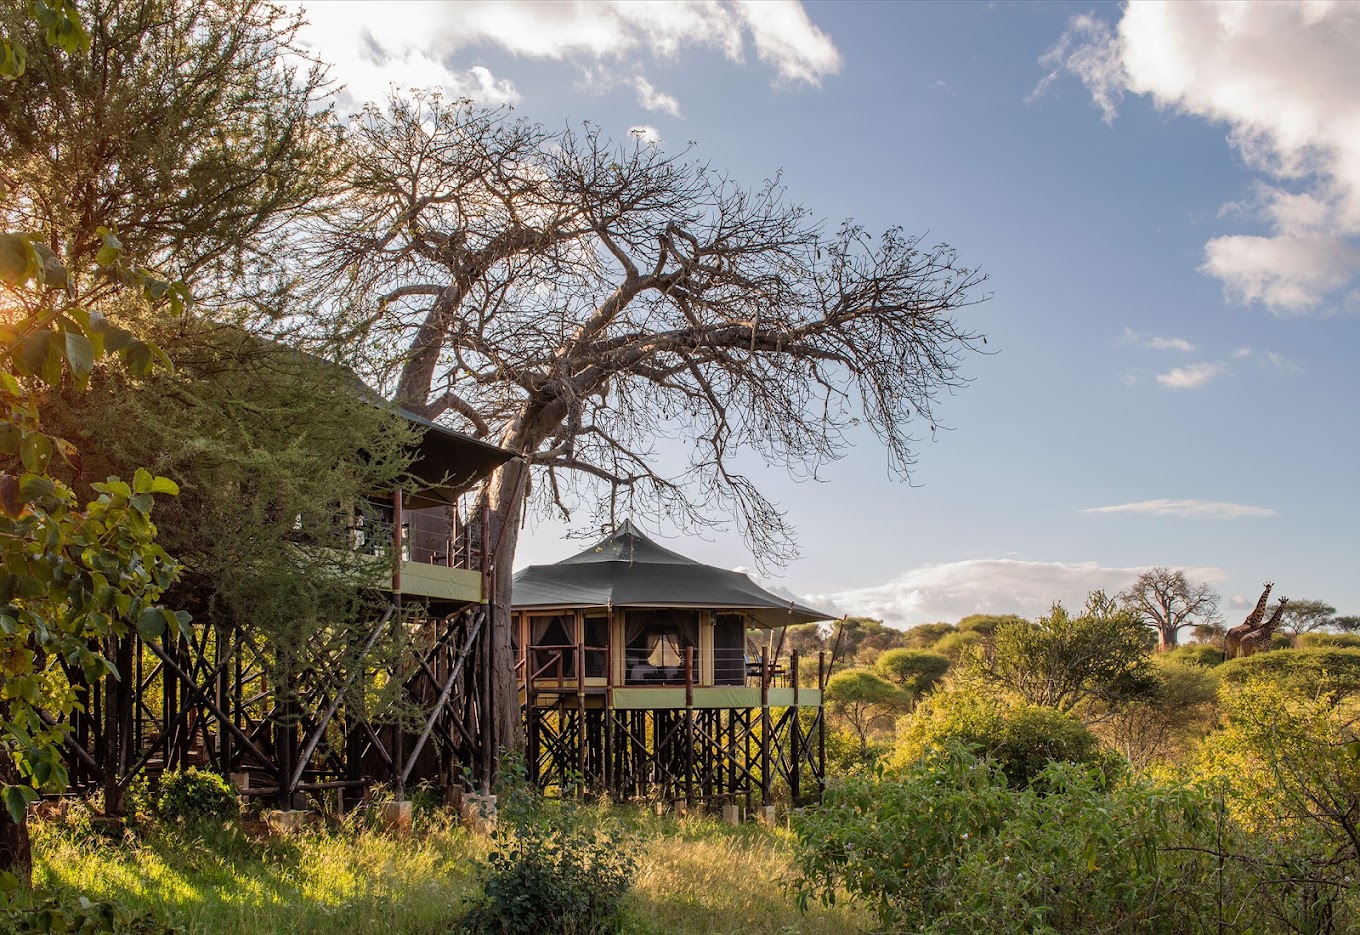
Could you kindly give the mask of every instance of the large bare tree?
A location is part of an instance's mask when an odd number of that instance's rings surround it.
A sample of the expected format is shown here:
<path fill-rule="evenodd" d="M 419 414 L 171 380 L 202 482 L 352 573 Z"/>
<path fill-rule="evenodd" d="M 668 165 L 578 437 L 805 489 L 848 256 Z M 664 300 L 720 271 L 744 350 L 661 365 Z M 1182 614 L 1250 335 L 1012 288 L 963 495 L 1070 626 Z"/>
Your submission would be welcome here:
<path fill-rule="evenodd" d="M 1188 627 L 1211 624 L 1217 621 L 1219 596 L 1207 582 L 1190 582 L 1183 571 L 1158 566 L 1142 573 L 1128 589 L 1119 595 L 1121 604 L 1137 612 L 1145 623 L 1156 631 L 1158 638 L 1158 652 L 1177 646 L 1180 631 Z"/>
<path fill-rule="evenodd" d="M 831 228 L 788 200 L 778 180 L 748 190 L 709 166 L 635 141 L 616 146 L 592 129 L 552 132 L 502 113 L 420 94 L 369 109 L 351 126 L 347 199 L 314 241 L 314 265 L 327 301 L 351 347 L 372 348 L 390 365 L 387 384 L 401 404 L 429 417 L 447 420 L 521 454 L 498 471 L 486 490 L 490 542 L 498 547 L 495 640 L 500 659 L 509 659 L 510 574 L 521 516 L 530 501 L 568 515 L 577 503 L 591 504 L 602 522 L 618 509 L 693 525 L 731 517 L 761 560 L 779 563 L 793 540 L 780 512 L 734 464 L 742 450 L 807 473 L 846 450 L 849 428 L 866 423 L 886 446 L 893 471 L 905 477 L 913 463 L 913 425 L 934 425 L 933 407 L 940 391 L 961 385 L 959 365 L 978 336 L 955 322 L 954 312 L 978 300 L 982 274 L 959 264 L 955 252 L 892 229 L 877 238 L 850 222 Z M 514 737 L 516 719 L 512 667 L 497 668 L 498 737 Z M 690 454 L 679 463 L 655 444 L 665 436 L 685 440 Z"/>

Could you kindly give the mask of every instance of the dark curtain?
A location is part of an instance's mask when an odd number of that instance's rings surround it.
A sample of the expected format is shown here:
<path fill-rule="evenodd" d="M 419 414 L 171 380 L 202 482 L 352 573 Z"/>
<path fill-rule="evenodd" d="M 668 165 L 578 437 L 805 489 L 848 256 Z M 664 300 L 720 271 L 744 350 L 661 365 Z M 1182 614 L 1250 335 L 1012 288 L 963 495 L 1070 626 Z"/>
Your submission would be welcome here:
<path fill-rule="evenodd" d="M 563 677 L 575 677 L 575 657 L 574 618 L 559 615 L 555 616 L 531 616 L 531 647 L 545 646 L 552 647 L 570 647 L 565 649 L 535 649 L 531 654 L 533 671 L 544 670 L 539 678 L 552 679 L 558 676 L 557 656 L 561 654 L 561 673 Z"/>
<path fill-rule="evenodd" d="M 719 685 L 741 685 L 745 683 L 746 670 L 745 647 L 745 620 L 741 614 L 717 614 L 714 620 L 714 684 Z"/>

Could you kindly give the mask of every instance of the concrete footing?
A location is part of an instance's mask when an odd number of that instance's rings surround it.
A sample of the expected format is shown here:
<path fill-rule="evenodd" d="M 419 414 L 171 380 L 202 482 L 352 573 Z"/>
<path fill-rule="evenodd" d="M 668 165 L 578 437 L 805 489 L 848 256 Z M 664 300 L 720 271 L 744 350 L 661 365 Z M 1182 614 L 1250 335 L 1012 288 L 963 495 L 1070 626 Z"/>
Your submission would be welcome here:
<path fill-rule="evenodd" d="M 734 804 L 723 805 L 722 814 L 722 820 L 727 824 L 733 826 L 739 826 L 743 821 L 742 807 Z"/>
<path fill-rule="evenodd" d="M 775 806 L 771 805 L 756 806 L 755 813 L 756 819 L 759 823 L 768 827 L 774 827 L 776 824 L 776 813 Z"/>
<path fill-rule="evenodd" d="M 402 834 L 410 833 L 412 826 L 412 802 L 408 800 L 397 800 L 382 803 L 380 807 L 380 820 L 384 829 Z"/>
<path fill-rule="evenodd" d="M 460 811 L 460 820 L 466 826 L 477 833 L 488 834 L 494 831 L 498 820 L 497 809 L 497 797 L 493 795 L 465 794 Z"/>
<path fill-rule="evenodd" d="M 271 830 L 280 833 L 295 833 L 302 830 L 309 813 L 305 810 L 292 809 L 288 810 L 271 810 L 267 816 L 267 824 Z"/>

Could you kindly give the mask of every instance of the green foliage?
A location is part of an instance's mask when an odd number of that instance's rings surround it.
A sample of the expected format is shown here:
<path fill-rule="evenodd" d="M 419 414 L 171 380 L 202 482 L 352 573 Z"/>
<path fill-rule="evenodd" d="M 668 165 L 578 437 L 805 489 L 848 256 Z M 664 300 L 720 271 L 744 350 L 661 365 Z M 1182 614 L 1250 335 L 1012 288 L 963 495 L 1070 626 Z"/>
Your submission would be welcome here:
<path fill-rule="evenodd" d="M 1189 932 L 1214 930 L 1216 862 L 1195 846 L 1212 841 L 1212 803 L 1191 791 L 1172 791 L 1137 781 L 1110 787 L 1101 772 L 1061 763 L 1048 766 L 1031 786 L 1016 788 L 997 764 L 952 747 L 916 762 L 899 774 L 829 785 L 821 808 L 808 814 L 797 824 L 798 895 L 804 905 L 816 899 L 831 903 L 841 890 L 875 907 L 885 930 L 929 933 L 1054 932 Z"/>
<path fill-rule="evenodd" d="M 171 771 L 162 775 L 154 800 L 157 813 L 163 820 L 189 824 L 206 820 L 217 821 L 236 817 L 239 812 L 237 796 L 231 787 L 220 775 L 191 767 L 184 770 Z"/>
<path fill-rule="evenodd" d="M 885 650 L 906 645 L 906 636 L 903 630 L 887 626 L 878 620 L 870 618 L 850 617 L 836 623 L 833 633 L 827 638 L 829 648 L 835 652 L 838 667 L 845 659 L 859 663 L 873 658 Z"/>
<path fill-rule="evenodd" d="M 918 624 L 903 631 L 906 644 L 906 648 L 927 649 L 931 648 L 941 639 L 951 633 L 957 632 L 957 628 L 952 624 L 941 622 Z"/>
<path fill-rule="evenodd" d="M 1117 774 L 1121 765 L 1119 758 L 1103 748 L 1098 738 L 1071 715 L 1037 705 L 1009 702 L 981 692 L 963 690 L 935 693 L 922 702 L 913 715 L 900 723 L 898 741 L 889 763 L 899 769 L 910 770 L 923 759 L 961 745 L 992 759 L 1014 787 L 1026 787 L 1043 772 L 1051 760 L 1093 766 L 1110 775 Z"/>
<path fill-rule="evenodd" d="M 1338 698 L 1360 694 L 1360 649 L 1341 648 L 1337 649 L 1302 649 L 1285 652 L 1269 652 L 1232 660 L 1219 668 L 1223 681 L 1230 686 L 1243 685 L 1260 676 L 1287 686 L 1291 690 L 1304 697 L 1326 695 Z"/>
<path fill-rule="evenodd" d="M 1058 603 L 1035 627 L 1023 622 L 1002 623 L 996 630 L 990 652 L 973 654 L 966 669 L 969 676 L 1005 690 L 1029 703 L 1067 712 L 1097 704 L 1112 707 L 1154 694 L 1157 684 L 1143 645 L 1143 626 L 1135 612 L 1118 608 L 1115 602 L 1098 591 L 1092 593 L 1082 614 L 1073 617 Z"/>
<path fill-rule="evenodd" d="M 10 874 L 0 872 L 0 921 L 4 932 L 14 935 L 67 932 L 78 935 L 171 935 L 181 930 L 171 926 L 156 913 L 134 911 L 115 901 L 98 901 L 45 890 L 22 891 L 18 879 Z"/>
<path fill-rule="evenodd" d="M 0 745 L 7 755 L 0 765 L 0 795 L 10 820 L 21 825 L 26 808 L 41 791 L 63 792 L 68 778 L 59 750 L 64 733 L 49 718 L 65 716 L 81 703 L 62 670 L 63 664 L 93 683 L 116 670 L 102 652 L 104 641 L 135 629 L 148 639 L 176 631 L 190 618 L 156 603 L 178 575 L 178 566 L 158 543 L 150 515 L 157 495 L 177 495 L 177 484 L 138 467 L 129 467 L 130 483 L 115 475 L 90 485 L 90 500 L 83 504 L 57 472 L 73 463 L 76 447 L 52 431 L 39 411 L 39 389 L 56 390 L 66 378 L 83 387 L 100 357 L 117 354 L 131 373 L 145 375 L 164 354 L 49 288 L 68 279 L 66 268 L 44 246 L 14 235 L 0 235 L 4 294 L 21 308 L 16 319 L 0 326 L 0 407 L 5 415 L 0 440 L 0 674 Z M 100 257 L 104 272 L 129 284 L 145 286 L 151 276 L 122 262 L 117 247 Z"/>
<path fill-rule="evenodd" d="M 1029 623 L 1025 619 L 1014 614 L 974 614 L 962 618 L 957 625 L 958 630 L 962 632 L 974 632 L 986 638 L 992 637 L 998 627 L 1003 624 L 1014 624 Z"/>
<path fill-rule="evenodd" d="M 56 252 L 71 271 L 67 286 L 76 300 L 88 306 L 113 298 L 113 280 L 86 272 L 104 264 L 111 244 L 98 230 L 115 231 L 119 247 L 150 266 L 175 269 L 181 279 L 192 281 L 200 304 L 222 307 L 228 294 L 271 305 L 282 280 L 276 275 L 288 253 L 278 245 L 289 220 L 310 209 L 334 179 L 338 132 L 322 103 L 325 81 L 320 69 L 304 74 L 281 61 L 281 50 L 292 47 L 299 15 L 282 14 L 257 0 L 225 0 L 204 4 L 172 0 L 45 0 L 53 15 L 37 18 L 21 14 L 23 3 L 0 13 L 0 34 L 27 47 L 26 67 L 0 95 L 0 165 L 5 166 L 6 186 L 0 197 L 0 229 L 27 232 Z M 164 283 L 152 289 L 149 299 L 171 298 Z"/>
<path fill-rule="evenodd" d="M 1158 658 L 1181 664 L 1209 667 L 1218 666 L 1224 662 L 1224 653 L 1221 645 L 1214 645 L 1206 643 L 1191 643 L 1178 646 L 1162 654 Z"/>
<path fill-rule="evenodd" d="M 366 527 L 367 553 L 348 548 L 358 514 L 350 509 L 375 490 L 391 490 L 405 482 L 415 435 L 405 420 L 365 398 L 352 374 L 309 355 L 209 322 L 160 322 L 150 332 L 176 357 L 177 369 L 135 385 L 115 374 L 102 375 L 83 396 L 70 398 L 63 408 L 67 430 L 87 452 L 82 477 L 145 463 L 180 480 L 181 494 L 172 505 L 158 514 L 159 540 L 184 566 L 183 582 L 171 596 L 208 629 L 248 619 L 266 657 L 271 684 L 287 689 L 297 668 L 318 655 L 344 667 L 353 664 L 363 641 L 354 627 L 372 625 L 374 589 L 389 573 L 388 532 Z M 379 655 L 402 652 L 401 640 L 386 640 L 378 648 Z"/>
<path fill-rule="evenodd" d="M 504 790 L 506 808 L 502 810 L 495 847 L 482 866 L 483 896 L 470 910 L 463 923 L 464 930 L 475 935 L 535 935 L 549 932 L 564 935 L 601 935 L 619 930 L 625 899 L 638 868 L 629 843 L 613 826 L 596 822 L 591 815 L 570 800 L 548 803 L 519 783 L 514 790 Z"/>
<path fill-rule="evenodd" d="M 975 631 L 961 632 L 948 632 L 932 644 L 931 651 L 944 656 L 952 662 L 956 662 L 970 653 L 982 647 L 984 643 L 982 636 Z"/>
<path fill-rule="evenodd" d="M 913 702 L 932 688 L 941 680 L 949 668 L 951 659 L 938 653 L 912 649 L 893 649 L 885 652 L 877 658 L 875 668 L 878 674 L 908 694 Z"/>
<path fill-rule="evenodd" d="M 1219 696 L 1224 726 L 1206 739 L 1194 768 L 1198 777 L 1223 782 L 1231 808 L 1245 825 L 1280 835 L 1311 825 L 1328 830 L 1360 872 L 1360 855 L 1354 835 L 1355 816 L 1360 815 L 1360 747 L 1353 701 L 1333 691 L 1306 692 L 1302 688 L 1321 674 L 1310 677 L 1263 668 L 1247 677 L 1226 679 Z"/>
<path fill-rule="evenodd" d="M 912 696 L 868 669 L 850 669 L 834 674 L 828 681 L 824 696 L 824 704 L 829 714 L 851 728 L 861 742 L 861 755 L 867 754 L 870 733 L 874 722 L 888 718 L 910 706 Z"/>
<path fill-rule="evenodd" d="M 1296 639 L 1295 644 L 1298 649 L 1355 649 L 1360 648 L 1360 635 L 1349 633 L 1333 633 L 1311 632 L 1302 634 Z"/>
<path fill-rule="evenodd" d="M 1153 697 L 1132 702 L 1122 707 L 1097 728 L 1100 735 L 1125 757 L 1135 769 L 1143 769 L 1157 762 L 1177 762 L 1212 725 L 1219 681 L 1216 668 L 1180 661 L 1193 656 L 1182 651 L 1193 647 L 1186 646 L 1158 656 L 1152 662 L 1159 686 Z"/>

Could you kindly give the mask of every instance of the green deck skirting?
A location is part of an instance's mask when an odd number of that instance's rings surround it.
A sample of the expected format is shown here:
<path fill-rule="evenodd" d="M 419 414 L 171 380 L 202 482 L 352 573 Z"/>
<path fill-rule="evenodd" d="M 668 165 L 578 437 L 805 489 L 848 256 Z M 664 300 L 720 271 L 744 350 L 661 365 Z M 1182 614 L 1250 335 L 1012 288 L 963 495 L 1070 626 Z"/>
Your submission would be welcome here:
<path fill-rule="evenodd" d="M 684 709 L 686 696 L 684 687 L 643 687 L 615 688 L 612 692 L 613 707 L 617 709 Z M 693 703 L 695 708 L 758 708 L 761 702 L 759 688 L 734 686 L 713 686 L 693 688 Z M 788 707 L 794 705 L 794 693 L 792 688 L 771 688 L 768 693 L 768 702 L 771 707 Z M 821 691 L 814 689 L 799 689 L 798 704 L 802 706 L 819 706 L 821 702 Z"/>
<path fill-rule="evenodd" d="M 403 594 L 432 598 L 439 600 L 479 603 L 483 600 L 481 572 L 403 561 L 401 565 L 401 590 Z"/>

